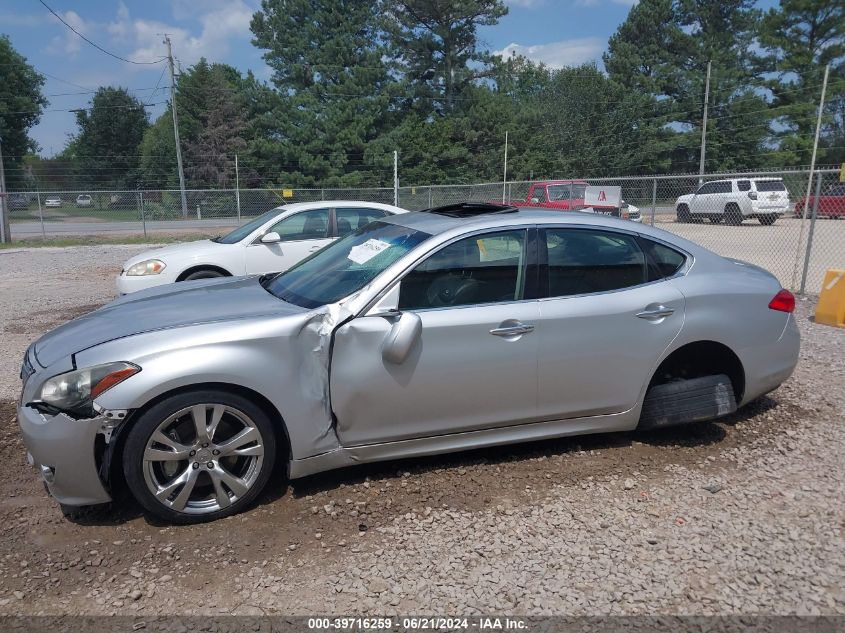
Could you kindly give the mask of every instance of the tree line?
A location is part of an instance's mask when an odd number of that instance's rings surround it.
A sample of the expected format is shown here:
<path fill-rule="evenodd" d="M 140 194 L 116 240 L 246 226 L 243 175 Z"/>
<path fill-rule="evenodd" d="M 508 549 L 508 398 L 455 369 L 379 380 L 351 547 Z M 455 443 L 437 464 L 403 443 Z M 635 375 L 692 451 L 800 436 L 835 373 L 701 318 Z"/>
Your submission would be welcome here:
<path fill-rule="evenodd" d="M 241 187 L 363 187 L 392 185 L 393 150 L 398 150 L 402 183 L 412 185 L 487 182 L 501 178 L 505 135 L 508 130 L 509 178 L 587 177 L 697 171 L 707 64 L 712 63 L 706 171 L 809 165 L 824 67 L 831 68 L 818 161 L 829 164 L 845 161 L 845 0 L 781 0 L 779 5 L 763 12 L 752 0 L 640 0 L 611 37 L 601 62 L 557 69 L 517 56 L 503 59 L 488 52 L 479 39 L 479 28 L 508 18 L 503 0 L 263 0 L 251 23 L 252 40 L 272 72 L 268 82 L 205 58 L 181 73 L 175 98 L 188 187 L 233 187 L 236 154 Z M 100 87 L 87 108 L 76 113 L 78 129 L 59 156 L 41 159 L 26 133 L 45 106 L 42 77 L 13 50 L 8 38 L 0 38 L 0 68 L 11 68 L 11 82 L 0 82 L 0 125 L 10 185 L 24 187 L 27 179 L 37 178 L 42 188 L 76 188 L 80 182 L 99 188 L 176 188 L 178 181 L 170 106 L 151 122 L 143 101 L 122 87 Z"/>

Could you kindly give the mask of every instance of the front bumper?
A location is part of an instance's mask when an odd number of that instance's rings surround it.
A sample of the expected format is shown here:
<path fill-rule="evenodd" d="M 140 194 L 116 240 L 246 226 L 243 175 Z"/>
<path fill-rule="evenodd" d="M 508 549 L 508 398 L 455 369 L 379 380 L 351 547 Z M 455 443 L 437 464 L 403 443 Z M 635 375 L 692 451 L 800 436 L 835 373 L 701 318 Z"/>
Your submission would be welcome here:
<path fill-rule="evenodd" d="M 123 295 L 167 284 L 174 281 L 162 274 L 157 275 L 127 276 L 122 274 L 117 276 L 116 283 L 119 294 Z"/>
<path fill-rule="evenodd" d="M 36 468 L 50 493 L 60 503 L 73 506 L 93 505 L 108 502 L 112 499 L 99 476 L 95 450 L 96 435 L 113 423 L 105 417 L 77 420 L 61 414 L 54 416 L 43 414 L 21 404 L 18 408 L 18 421 L 28 453 L 28 461 Z"/>

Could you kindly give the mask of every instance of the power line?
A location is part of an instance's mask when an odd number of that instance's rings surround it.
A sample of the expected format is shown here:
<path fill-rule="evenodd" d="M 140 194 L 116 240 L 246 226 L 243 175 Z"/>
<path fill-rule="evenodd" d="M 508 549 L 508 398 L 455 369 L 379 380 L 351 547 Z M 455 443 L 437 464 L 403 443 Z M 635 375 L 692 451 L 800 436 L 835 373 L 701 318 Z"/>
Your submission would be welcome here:
<path fill-rule="evenodd" d="M 94 42 L 78 31 L 61 17 L 60 15 L 42 0 L 38 1 L 63 24 L 74 33 L 92 46 L 104 53 L 116 59 L 129 63 L 139 65 L 154 65 L 160 63 L 166 59 L 164 57 L 154 61 L 138 61 L 126 59 L 107 50 Z"/>

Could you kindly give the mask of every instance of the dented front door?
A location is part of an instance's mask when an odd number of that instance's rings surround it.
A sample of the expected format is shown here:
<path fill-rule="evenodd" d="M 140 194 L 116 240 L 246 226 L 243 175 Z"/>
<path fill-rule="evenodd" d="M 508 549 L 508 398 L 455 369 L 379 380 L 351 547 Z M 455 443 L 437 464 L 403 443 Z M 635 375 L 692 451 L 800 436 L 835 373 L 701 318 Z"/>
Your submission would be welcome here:
<path fill-rule="evenodd" d="M 517 301 L 490 305 L 417 311 L 423 325 L 420 338 L 405 360 L 397 365 L 384 360 L 381 349 L 396 317 L 368 316 L 355 319 L 336 330 L 332 352 L 330 389 L 332 408 L 337 420 L 337 433 L 342 446 L 352 446 L 447 434 L 516 424 L 536 417 L 538 333 L 533 331 L 540 315 L 537 301 Z M 514 327 L 517 322 L 526 326 L 521 330 Z"/>

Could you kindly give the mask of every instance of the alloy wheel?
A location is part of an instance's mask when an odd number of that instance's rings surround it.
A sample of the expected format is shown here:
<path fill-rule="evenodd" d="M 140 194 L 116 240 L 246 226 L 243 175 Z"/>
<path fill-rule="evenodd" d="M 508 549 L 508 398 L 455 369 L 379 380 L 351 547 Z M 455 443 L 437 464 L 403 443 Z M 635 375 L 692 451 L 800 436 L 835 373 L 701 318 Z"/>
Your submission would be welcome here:
<path fill-rule="evenodd" d="M 217 403 L 203 403 L 184 408 L 171 415 L 159 424 L 148 439 L 142 458 L 143 477 L 149 491 L 158 502 L 172 511 L 189 514 L 206 514 L 226 509 L 247 494 L 258 480 L 265 453 L 264 439 L 256 423 L 245 413 L 231 406 Z"/>

